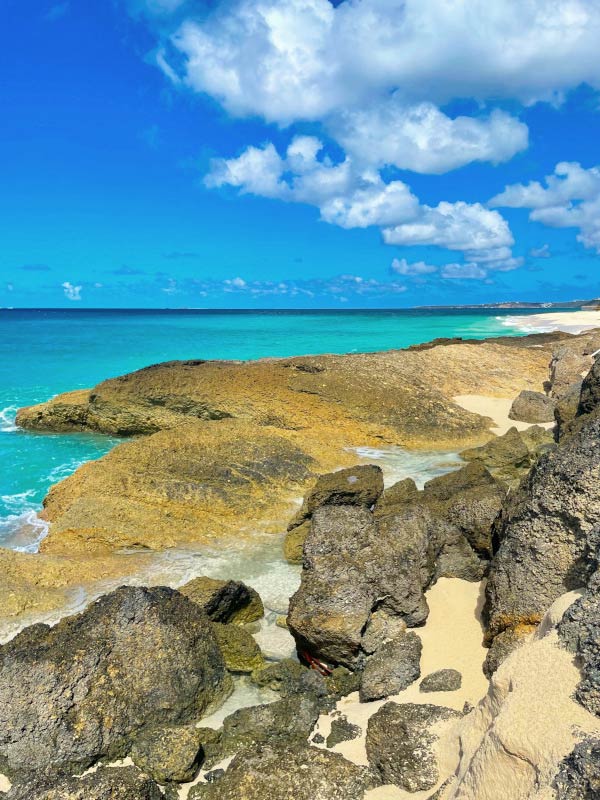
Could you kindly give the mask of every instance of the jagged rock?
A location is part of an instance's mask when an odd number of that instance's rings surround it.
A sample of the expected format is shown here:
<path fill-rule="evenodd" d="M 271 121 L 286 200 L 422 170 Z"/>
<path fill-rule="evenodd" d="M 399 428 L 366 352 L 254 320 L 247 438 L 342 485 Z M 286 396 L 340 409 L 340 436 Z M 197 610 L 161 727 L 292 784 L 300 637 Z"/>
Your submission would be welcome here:
<path fill-rule="evenodd" d="M 305 541 L 310 531 L 311 525 L 310 519 L 305 521 L 287 531 L 283 545 L 283 549 L 284 557 L 288 563 L 295 564 L 301 564 L 303 557 L 303 549 Z"/>
<path fill-rule="evenodd" d="M 575 654 L 582 674 L 582 679 L 576 691 L 576 699 L 593 714 L 600 716 L 600 572 L 596 572 L 589 582 L 587 590 L 583 596 L 567 609 L 558 627 L 560 638 L 569 651 Z"/>
<path fill-rule="evenodd" d="M 349 722 L 345 716 L 342 715 L 333 719 L 331 723 L 331 729 L 326 741 L 327 748 L 332 748 L 341 742 L 353 740 L 362 734 L 362 729 L 358 726 Z"/>
<path fill-rule="evenodd" d="M 400 703 L 388 702 L 371 717 L 368 726 L 366 740 L 367 756 L 372 767 L 377 770 L 384 784 L 394 784 L 409 792 L 423 791 L 433 788 L 439 780 L 439 773 L 435 748 L 437 737 L 430 729 L 434 724 L 462 716 L 457 712 L 448 708 L 427 704 Z"/>
<path fill-rule="evenodd" d="M 297 695 L 311 695 L 317 697 L 324 697 L 328 692 L 326 681 L 324 677 L 314 670 L 307 668 L 297 661 L 292 659 L 284 659 L 284 660 L 266 665 L 254 671 L 251 677 L 252 682 L 262 688 L 268 688 L 279 693 L 285 697 Z"/>
<path fill-rule="evenodd" d="M 420 493 L 413 479 L 406 478 L 385 489 L 378 501 L 375 507 L 374 512 L 376 516 L 386 516 L 395 513 L 418 500 Z"/>
<path fill-rule="evenodd" d="M 582 385 L 581 381 L 572 385 L 569 389 L 564 392 L 560 399 L 556 401 L 555 413 L 556 425 L 556 437 L 557 441 L 564 437 L 567 432 L 573 427 L 578 413 Z"/>
<path fill-rule="evenodd" d="M 400 636 L 406 629 L 406 623 L 400 618 L 392 615 L 381 609 L 372 613 L 362 637 L 361 646 L 364 652 L 368 654 L 372 654 L 384 644 Z"/>
<path fill-rule="evenodd" d="M 555 400 L 540 392 L 536 392 L 527 390 L 523 390 L 513 402 L 509 414 L 509 419 L 532 423 L 543 423 L 554 422 Z"/>
<path fill-rule="evenodd" d="M 482 446 L 465 450 L 460 453 L 461 457 L 467 461 L 480 461 L 490 472 L 494 477 L 510 486 L 516 486 L 531 467 L 535 459 L 519 431 L 514 427 L 508 430 L 504 435 L 499 436 Z"/>
<path fill-rule="evenodd" d="M 82 613 L 63 620 L 52 628 L 42 624 L 29 627 L 0 649 L 0 770 L 11 776 L 44 770 L 69 773 L 87 768 L 102 758 L 120 758 L 127 754 L 136 735 L 148 728 L 190 722 L 224 699 L 232 687 L 209 622 L 201 608 L 171 589 L 123 587 L 99 599 Z"/>
<path fill-rule="evenodd" d="M 191 787 L 188 800 L 274 800 L 362 800 L 365 790 L 370 784 L 372 779 L 367 769 L 353 764 L 336 753 L 302 744 L 294 746 L 262 746 L 239 753 L 228 768 L 224 776 L 215 783 Z"/>
<path fill-rule="evenodd" d="M 590 354 L 595 351 L 587 346 L 588 339 L 583 337 L 577 341 L 562 344 L 554 349 L 550 365 L 550 374 L 549 387 L 551 396 L 561 400 L 574 383 L 578 383 L 591 367 L 593 362 Z"/>
<path fill-rule="evenodd" d="M 596 359 L 584 379 L 582 383 L 580 398 L 578 409 L 578 416 L 596 413 L 600 407 L 600 360 Z"/>
<path fill-rule="evenodd" d="M 555 781 L 556 800 L 597 800 L 600 796 L 600 739 L 588 738 L 577 744 L 571 754 L 561 762 L 561 767 Z"/>
<path fill-rule="evenodd" d="M 492 674 L 497 670 L 500 665 L 511 653 L 525 642 L 536 629 L 536 625 L 519 624 L 515 626 L 507 628 L 497 635 L 493 640 L 486 656 L 483 666 L 483 671 L 487 678 L 491 678 Z"/>
<path fill-rule="evenodd" d="M 202 731 L 192 725 L 161 728 L 148 731 L 136 738 L 131 751 L 131 757 L 135 765 L 157 782 L 161 784 L 190 782 L 195 778 L 199 771 L 204 755 L 202 747 Z"/>
<path fill-rule="evenodd" d="M 543 455 L 526 480 L 514 494 L 507 499 L 496 525 L 495 534 L 498 550 L 493 560 L 486 590 L 486 614 L 490 639 L 510 626 L 537 624 L 553 601 L 566 591 L 584 586 L 595 568 L 598 533 L 593 528 L 600 523 L 600 419 L 594 419 L 553 452 Z"/>
<path fill-rule="evenodd" d="M 232 580 L 226 581 L 202 576 L 194 579 L 177 590 L 195 603 L 201 606 L 210 619 L 214 622 L 222 623 L 245 624 L 261 619 L 264 615 L 264 609 L 262 601 L 259 595 L 255 590 L 241 582 Z"/>
<path fill-rule="evenodd" d="M 241 627 L 234 625 L 226 625 L 219 623 L 213 623 L 212 628 L 227 669 L 233 673 L 250 673 L 264 665 L 265 660 L 259 646 L 251 634 Z"/>
<path fill-rule="evenodd" d="M 423 594 L 421 582 L 422 555 L 425 526 L 418 521 L 412 525 L 409 519 L 398 529 L 398 517 L 382 519 L 378 527 L 372 515 L 366 508 L 346 506 L 324 506 L 314 513 L 310 535 L 305 544 L 304 566 L 300 588 L 291 599 L 287 625 L 296 639 L 299 652 L 307 651 L 329 662 L 353 668 L 361 664 L 361 638 L 370 615 L 379 598 L 384 598 L 380 607 L 403 618 L 409 625 L 421 624 L 427 617 L 427 606 Z"/>
<path fill-rule="evenodd" d="M 454 669 L 442 669 L 428 675 L 420 682 L 420 692 L 456 691 L 461 688 L 462 680 L 462 676 L 460 672 Z"/>
<path fill-rule="evenodd" d="M 364 702 L 380 699 L 396 694 L 406 688 L 420 676 L 420 660 L 422 648 L 422 642 L 418 635 L 413 632 L 401 633 L 397 638 L 384 644 L 372 655 L 367 659 L 360 686 L 360 700 Z"/>
<path fill-rule="evenodd" d="M 350 694 L 359 690 L 361 673 L 356 671 L 352 672 L 344 667 L 340 666 L 334 668 L 329 676 L 325 680 L 327 688 L 331 696 L 338 700 Z"/>
<path fill-rule="evenodd" d="M 60 778 L 36 778 L 31 783 L 14 785 L 6 796 L 7 800 L 162 800 L 163 795 L 155 782 L 134 767 L 117 768 L 101 767 L 92 773 L 81 778 L 75 778 L 68 776 Z"/>
<path fill-rule="evenodd" d="M 320 714 L 319 702 L 316 698 L 298 696 L 284 698 L 273 703 L 239 709 L 224 720 L 218 752 L 206 759 L 207 766 L 212 766 L 223 758 L 248 748 L 253 750 L 264 745 L 284 745 L 288 746 L 305 744 Z"/>
<path fill-rule="evenodd" d="M 305 520 L 311 517 L 316 509 L 326 505 L 362 506 L 369 509 L 377 502 L 384 489 L 382 469 L 375 465 L 358 465 L 352 467 L 321 475 L 317 479 L 315 486 L 307 495 L 297 516 L 297 520 Z"/>

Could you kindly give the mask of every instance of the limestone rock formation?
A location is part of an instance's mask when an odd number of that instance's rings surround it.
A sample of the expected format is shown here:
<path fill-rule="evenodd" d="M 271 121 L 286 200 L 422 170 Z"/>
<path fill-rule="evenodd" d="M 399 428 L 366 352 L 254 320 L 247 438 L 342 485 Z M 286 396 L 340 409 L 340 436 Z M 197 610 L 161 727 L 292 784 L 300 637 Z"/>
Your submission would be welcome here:
<path fill-rule="evenodd" d="M 341 742 L 353 740 L 362 734 L 362 729 L 358 726 L 349 722 L 345 715 L 341 715 L 332 719 L 330 732 L 326 740 L 326 744 L 328 748 L 332 748 Z"/>
<path fill-rule="evenodd" d="M 490 638 L 510 627 L 537 624 L 553 601 L 565 592 L 585 585 L 596 564 L 597 527 L 600 523 L 600 419 L 594 419 L 554 451 L 542 457 L 517 492 L 508 498 L 496 527 L 498 550 L 492 562 L 486 593 L 487 598 L 486 609 Z"/>
<path fill-rule="evenodd" d="M 556 800 L 596 800 L 600 795 L 600 739 L 590 737 L 577 744 L 570 755 L 564 759 L 555 782 L 556 794 Z"/>
<path fill-rule="evenodd" d="M 157 782 L 161 784 L 190 782 L 197 776 L 204 756 L 202 746 L 203 732 L 193 725 L 157 728 L 140 734 L 134 741 L 131 751 L 131 757 L 135 765 Z"/>
<path fill-rule="evenodd" d="M 434 746 L 438 737 L 432 728 L 439 723 L 460 717 L 459 713 L 451 709 L 429 704 L 421 704 L 388 702 L 370 718 L 367 731 L 366 746 L 369 763 L 379 774 L 383 784 L 394 784 L 409 792 L 425 791 L 434 787 L 439 780 L 439 770 Z"/>
<path fill-rule="evenodd" d="M 8 800 L 162 800 L 163 795 L 158 786 L 150 778 L 133 767 L 116 768 L 103 767 L 82 778 L 63 777 L 59 778 L 49 778 L 39 777 L 31 782 L 13 786 L 6 796 Z"/>
<path fill-rule="evenodd" d="M 264 615 L 264 609 L 261 598 L 255 590 L 241 582 L 232 580 L 226 581 L 202 576 L 193 579 L 183 586 L 179 587 L 178 591 L 203 608 L 208 617 L 214 622 L 221 623 L 245 624 L 260 620 Z"/>
<path fill-rule="evenodd" d="M 420 662 L 422 647 L 421 640 L 415 632 L 402 633 L 396 638 L 384 644 L 372 655 L 367 659 L 361 680 L 360 689 L 360 698 L 363 702 L 381 699 L 396 694 L 406 688 L 420 677 Z"/>
<path fill-rule="evenodd" d="M 541 428 L 533 428 L 520 433 L 514 426 L 503 435 L 496 438 L 481 447 L 471 448 L 461 452 L 461 457 L 468 461 L 480 461 L 496 479 L 511 487 L 516 487 L 527 474 L 539 456 L 553 445 L 553 435 Z"/>
<path fill-rule="evenodd" d="M 67 773 L 85 769 L 102 758 L 119 758 L 128 754 L 134 738 L 147 728 L 191 722 L 224 699 L 232 687 L 210 625 L 204 613 L 186 598 L 171 589 L 122 588 L 100 599 L 79 615 L 67 618 L 51 629 L 44 625 L 30 627 L 0 649 L 0 770 L 10 776 L 47 771 Z"/>
<path fill-rule="evenodd" d="M 299 744 L 294 746 L 280 745 L 262 746 L 240 752 L 220 779 L 213 783 L 194 786 L 189 793 L 189 800 L 271 800 L 362 800 L 366 788 L 370 785 L 371 777 L 364 767 L 356 766 L 338 754 L 325 750 Z"/>
<path fill-rule="evenodd" d="M 509 419 L 516 420 L 535 424 L 540 423 L 554 422 L 554 413 L 556 401 L 543 393 L 527 390 L 523 390 L 514 401 L 509 412 Z"/>

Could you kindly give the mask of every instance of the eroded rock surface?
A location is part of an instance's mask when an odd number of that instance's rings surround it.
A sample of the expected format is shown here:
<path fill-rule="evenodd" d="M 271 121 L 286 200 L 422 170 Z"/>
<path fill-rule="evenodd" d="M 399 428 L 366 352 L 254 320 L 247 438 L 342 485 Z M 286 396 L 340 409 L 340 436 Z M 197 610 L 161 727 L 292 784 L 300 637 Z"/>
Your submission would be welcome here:
<path fill-rule="evenodd" d="M 241 582 L 232 580 L 226 581 L 202 576 L 193 579 L 183 586 L 179 587 L 178 591 L 203 608 L 208 617 L 214 622 L 221 623 L 245 624 L 260 620 L 264 615 L 264 609 L 262 601 L 259 595 L 255 590 Z"/>
<path fill-rule="evenodd" d="M 7 800 L 162 800 L 163 795 L 156 783 L 147 776 L 133 767 L 117 768 L 101 767 L 93 773 L 82 778 L 65 777 L 61 778 L 40 778 L 29 783 L 15 785 L 6 796 Z"/>
<path fill-rule="evenodd" d="M 376 652 L 367 659 L 361 680 L 360 689 L 360 698 L 363 702 L 381 699 L 399 693 L 420 677 L 420 662 L 422 647 L 421 640 L 415 632 L 402 633 L 396 638 L 383 644 Z"/>
<path fill-rule="evenodd" d="M 44 625 L 32 625 L 0 649 L 0 770 L 11 776 L 48 771 L 70 773 L 83 770 L 102 758 L 115 759 L 127 755 L 135 737 L 147 728 L 191 722 L 222 701 L 232 686 L 209 622 L 200 608 L 172 589 L 123 588 L 101 598 L 78 616 L 67 618 L 51 629 Z"/>
<path fill-rule="evenodd" d="M 531 423 L 533 424 L 542 423 L 554 422 L 555 400 L 541 392 L 535 392 L 527 390 L 523 390 L 513 402 L 509 414 L 510 419 Z"/>

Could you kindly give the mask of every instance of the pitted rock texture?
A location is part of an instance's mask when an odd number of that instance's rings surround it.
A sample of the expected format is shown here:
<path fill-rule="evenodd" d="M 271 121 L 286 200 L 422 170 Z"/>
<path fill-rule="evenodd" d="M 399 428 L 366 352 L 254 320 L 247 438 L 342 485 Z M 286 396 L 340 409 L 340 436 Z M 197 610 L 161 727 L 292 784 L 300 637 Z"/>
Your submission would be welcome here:
<path fill-rule="evenodd" d="M 79 615 L 65 619 L 52 628 L 42 625 L 31 626 L 0 649 L 0 770 L 12 777 L 45 771 L 73 774 L 103 759 L 114 759 L 126 756 L 136 736 L 153 727 L 191 722 L 222 701 L 232 687 L 209 622 L 200 608 L 175 591 L 164 588 L 123 588 L 99 599 Z"/>
<path fill-rule="evenodd" d="M 575 746 L 571 754 L 561 763 L 561 767 L 555 781 L 556 800 L 597 800 L 600 796 L 600 739 L 587 738 Z"/>
<path fill-rule="evenodd" d="M 537 624 L 554 600 L 567 591 L 585 586 L 595 567 L 598 542 L 597 527 L 600 523 L 600 419 L 594 419 L 552 452 L 543 456 L 517 491 L 508 498 L 496 525 L 495 533 L 498 550 L 492 562 L 486 593 L 486 612 L 490 639 L 510 626 Z"/>
<path fill-rule="evenodd" d="M 403 690 L 420 677 L 420 661 L 422 649 L 421 638 L 414 632 L 402 633 L 396 638 L 384 644 L 372 655 L 367 659 L 361 680 L 360 689 L 360 700 L 364 702 L 386 698 Z"/>
<path fill-rule="evenodd" d="M 14 785 L 6 796 L 7 800 L 162 800 L 163 795 L 156 783 L 133 767 L 118 768 L 103 767 L 82 778 L 63 777 L 59 778 L 43 778 L 35 779 L 30 783 Z"/>
<path fill-rule="evenodd" d="M 131 752 L 131 757 L 135 765 L 157 782 L 161 784 L 191 782 L 197 775 L 204 757 L 202 745 L 203 732 L 192 724 L 186 726 L 164 727 L 145 732 L 136 737 Z"/>
<path fill-rule="evenodd" d="M 363 800 L 365 789 L 372 783 L 372 777 L 367 769 L 353 764 L 336 753 L 304 745 L 292 746 L 261 746 L 243 751 L 236 756 L 223 776 L 213 783 L 191 787 L 188 800 L 262 800 L 343 800 Z"/>
<path fill-rule="evenodd" d="M 589 582 L 586 593 L 566 611 L 559 625 L 559 635 L 566 648 L 575 655 L 582 674 L 582 679 L 576 691 L 576 698 L 584 707 L 596 716 L 600 716 L 600 573 L 596 572 Z"/>
<path fill-rule="evenodd" d="M 443 669 L 429 674 L 423 678 L 419 687 L 421 692 L 455 691 L 461 688 L 462 680 L 462 676 L 460 672 L 454 669 Z"/>
<path fill-rule="evenodd" d="M 370 718 L 367 731 L 366 746 L 369 763 L 379 774 L 383 784 L 394 784 L 409 792 L 425 791 L 434 787 L 439 779 L 439 769 L 435 745 L 439 736 L 430 728 L 438 723 L 460 717 L 459 713 L 451 709 L 429 704 L 422 704 L 388 702 Z"/>

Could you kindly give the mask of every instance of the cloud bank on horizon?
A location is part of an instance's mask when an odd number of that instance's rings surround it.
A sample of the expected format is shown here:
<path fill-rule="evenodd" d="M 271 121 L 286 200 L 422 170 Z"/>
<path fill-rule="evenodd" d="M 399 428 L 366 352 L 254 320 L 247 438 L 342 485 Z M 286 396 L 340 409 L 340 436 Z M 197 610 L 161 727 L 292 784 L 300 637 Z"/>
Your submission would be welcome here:
<path fill-rule="evenodd" d="M 186 175 L 206 220 L 214 219 L 213 203 L 231 215 L 212 235 L 210 222 L 190 215 L 185 236 L 164 238 L 160 254 L 131 247 L 121 262 L 91 266 L 87 275 L 66 259 L 61 265 L 41 251 L 25 251 L 10 280 L 12 294 L 18 287 L 14 274 L 46 281 L 67 302 L 109 304 L 116 292 L 186 305 L 226 301 L 230 297 L 320 304 L 384 300 L 409 305 L 464 296 L 482 301 L 510 298 L 522 288 L 531 295 L 597 294 L 595 269 L 600 248 L 600 173 L 593 134 L 600 112 L 600 0 L 190 0 L 121 0 L 112 6 L 119 36 L 139 72 L 152 73 L 161 88 L 152 96 L 132 80 L 130 114 L 139 116 L 136 144 L 158 162 L 174 139 L 168 123 L 186 108 L 182 129 L 194 130 L 194 147 L 200 153 L 200 182 Z M 256 243 L 259 237 L 268 243 L 281 220 L 282 228 L 297 218 L 299 238 L 341 249 L 338 264 L 307 266 L 301 256 L 281 267 L 265 266 L 269 251 Z M 149 208 L 139 214 L 137 235 L 155 239 L 144 222 L 161 203 L 175 209 L 183 189 L 178 181 L 145 187 Z M 38 0 L 44 7 L 39 18 L 53 36 L 68 35 L 70 22 L 81 9 L 73 3 Z M 201 254 L 202 234 L 215 239 L 210 266 Z M 100 39 L 87 13 L 86 35 Z M 172 161 L 190 166 L 189 152 Z M 104 89 L 118 77 L 103 73 Z M 230 244 L 246 234 L 248 246 Z M 322 228 L 338 232 L 329 240 Z"/>

